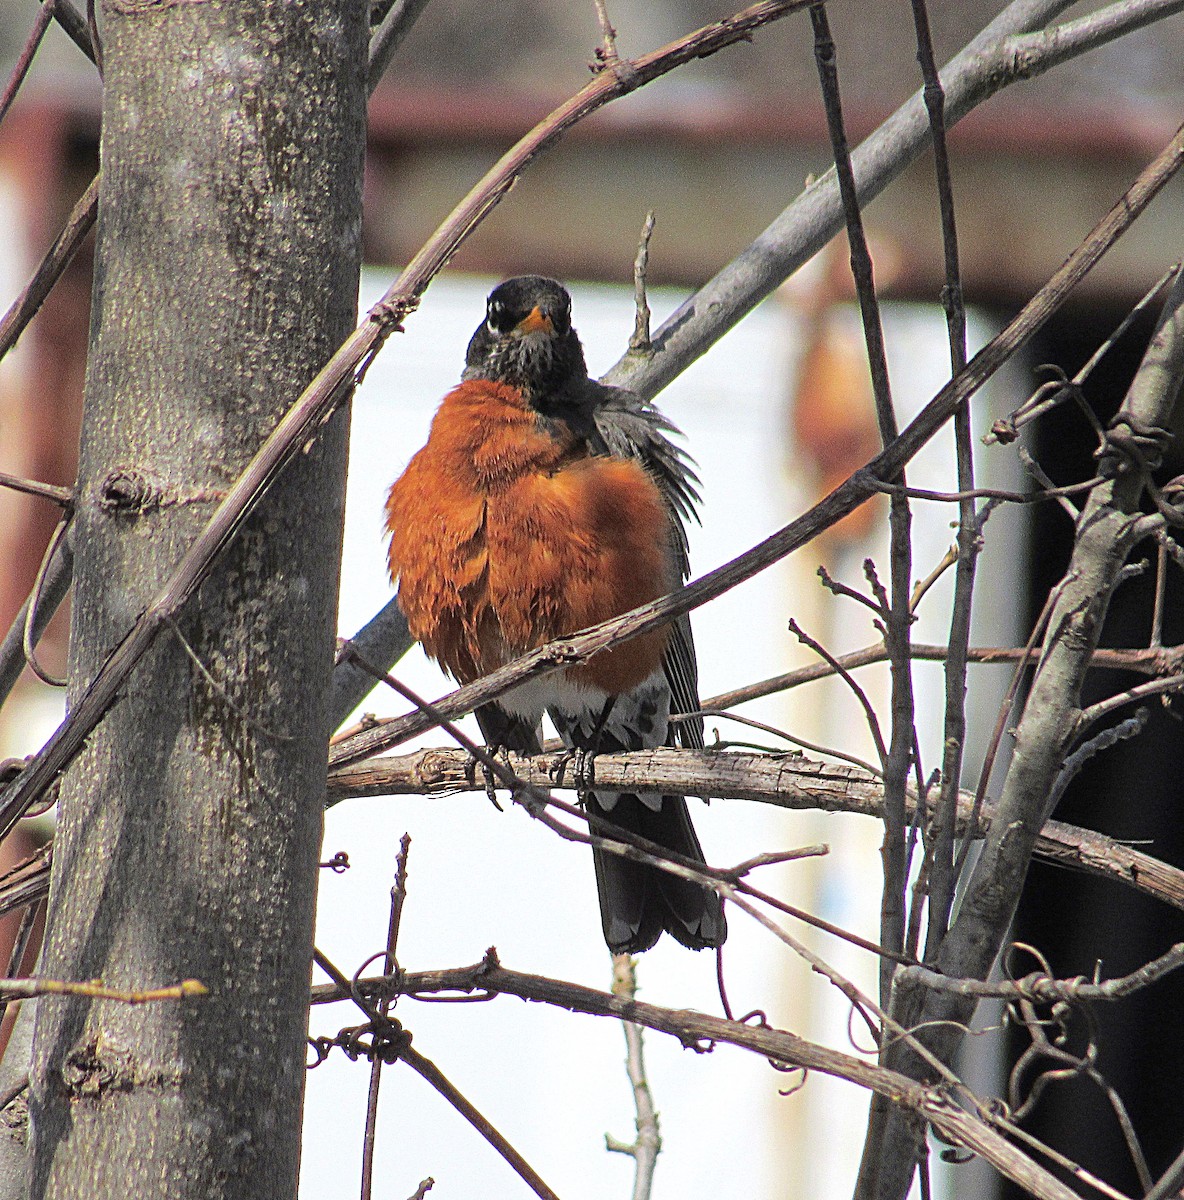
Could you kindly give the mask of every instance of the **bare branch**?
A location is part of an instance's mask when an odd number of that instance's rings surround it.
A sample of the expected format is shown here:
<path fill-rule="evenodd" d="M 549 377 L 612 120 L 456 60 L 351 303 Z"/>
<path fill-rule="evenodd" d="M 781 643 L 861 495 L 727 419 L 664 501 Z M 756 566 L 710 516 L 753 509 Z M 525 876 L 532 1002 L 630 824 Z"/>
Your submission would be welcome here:
<path fill-rule="evenodd" d="M 1130 310 L 1116 328 L 1095 351 L 1071 380 L 1067 380 L 1058 368 L 1045 366 L 1039 370 L 1053 370 L 1056 378 L 1041 385 L 1030 399 L 1006 417 L 998 419 L 983 439 L 984 444 L 1014 442 L 1020 428 L 1061 403 L 1086 381 L 1098 364 L 1121 338 L 1134 322 L 1175 278 L 1180 269 L 1180 264 L 1173 264 Z"/>
<path fill-rule="evenodd" d="M 73 208 L 64 228 L 36 269 L 33 277 L 0 320 L 0 358 L 7 354 L 38 310 L 95 223 L 98 210 L 99 180 L 97 174 Z"/>
<path fill-rule="evenodd" d="M 369 44 L 368 65 L 369 89 L 373 92 L 398 48 L 426 6 L 429 0 L 395 0 L 395 3 L 385 3 L 372 12 L 372 30 Z M 378 23 L 373 23 L 374 16 L 379 17 Z"/>
<path fill-rule="evenodd" d="M 593 0 L 603 41 L 602 46 L 597 49 L 597 58 L 602 65 L 615 63 L 619 60 L 619 56 L 616 45 L 617 30 L 612 26 L 607 10 L 605 0 Z"/>
<path fill-rule="evenodd" d="M 1184 688 L 1184 675 L 1176 675 L 1150 681 L 1111 696 L 1082 711 L 1077 718 L 1077 728 L 1079 732 L 1120 708 L 1155 695 L 1169 695 Z"/>
<path fill-rule="evenodd" d="M 361 1173 L 361 1200 L 370 1200 L 372 1193 L 374 1154 L 376 1145 L 377 1113 L 383 1062 L 382 1056 L 376 1055 L 371 1062 L 371 1072 L 368 1091 Z M 406 832 L 401 839 L 399 855 L 396 860 L 396 878 L 390 894 L 390 911 L 384 967 L 384 974 L 391 975 L 397 970 L 396 950 L 407 883 L 407 864 L 411 838 Z M 383 1018 L 387 1017 L 391 1003 L 391 997 L 381 997 L 376 1010 Z"/>
<path fill-rule="evenodd" d="M 634 265 L 635 327 L 628 344 L 630 352 L 644 355 L 650 353 L 652 348 L 650 326 L 651 314 L 646 293 L 649 247 L 655 223 L 655 212 L 651 210 L 647 212 L 639 242 Z"/>
<path fill-rule="evenodd" d="M 1184 943 L 1177 943 L 1162 955 L 1127 975 L 1099 983 L 1082 976 L 1066 980 L 1055 979 L 1045 973 L 1035 972 L 1020 979 L 989 982 L 971 978 L 949 978 L 927 967 L 915 966 L 903 967 L 897 974 L 898 981 L 905 986 L 912 984 L 965 996 L 1009 999 L 1022 997 L 1035 1003 L 1113 1001 L 1124 998 L 1153 984 L 1184 965 Z"/>
<path fill-rule="evenodd" d="M 68 510 L 74 503 L 74 495 L 72 489 L 49 484 L 38 481 L 19 478 L 0 470 L 0 486 L 33 496 L 45 499 Z"/>
<path fill-rule="evenodd" d="M 89 26 L 86 17 L 79 12 L 71 0 L 56 0 L 53 6 L 53 18 L 63 30 L 75 43 L 87 58 L 97 65 L 95 52 L 92 44 Z"/>
<path fill-rule="evenodd" d="M 932 1125 L 947 1141 L 973 1150 L 1040 1200 L 1079 1200 L 1074 1193 L 988 1125 L 984 1118 L 959 1109 L 940 1089 L 923 1087 L 897 1073 L 767 1025 L 756 1026 L 687 1010 L 673 1010 L 635 1000 L 629 1001 L 575 984 L 503 969 L 492 951 L 481 964 L 455 970 L 400 974 L 394 979 L 363 979 L 357 984 L 365 995 L 386 988 L 411 997 L 447 992 L 503 994 L 555 1005 L 572 1011 L 624 1019 L 676 1038 L 686 1047 L 707 1052 L 717 1043 L 739 1046 L 784 1064 L 839 1077 L 880 1093 Z M 312 1003 L 329 1003 L 349 997 L 338 985 L 314 987 Z"/>
<path fill-rule="evenodd" d="M 935 965 L 946 975 L 985 978 L 1004 942 L 1038 834 L 1041 816 L 1078 725 L 1076 704 L 1090 657 L 1098 639 L 1110 598 L 1143 518 L 1137 506 L 1144 486 L 1148 453 L 1137 444 L 1166 427 L 1184 376 L 1184 281 L 1177 277 L 1144 358 L 1114 423 L 1122 436 L 1109 438 L 1101 472 L 1111 477 L 1094 489 L 1079 520 L 1074 552 L 1052 608 L 1045 645 L 1016 734 L 1014 755 L 992 824 L 961 901 L 958 914 L 940 948 Z M 941 1022 L 926 1037 L 945 1062 L 949 1061 L 960 1039 L 953 1030 L 969 1018 L 974 999 L 930 991 L 912 1018 L 918 1023 Z M 904 1170 L 881 1182 L 881 1196 L 903 1196 L 909 1182 Z M 902 1122 L 893 1115 L 888 1136 L 917 1140 Z M 906 1069 L 926 1073 L 917 1063 Z"/>
<path fill-rule="evenodd" d="M 629 1155 L 634 1159 L 635 1167 L 632 1200 L 650 1200 L 658 1155 L 662 1149 L 658 1115 L 649 1086 L 644 1060 L 643 1027 L 628 1021 L 622 1021 L 627 1050 L 626 1069 L 634 1095 L 636 1115 L 636 1135 L 633 1143 L 625 1143 L 606 1134 L 606 1150 Z M 614 955 L 612 994 L 628 1002 L 636 998 L 636 976 L 634 959 L 628 955 Z"/>
<path fill-rule="evenodd" d="M 67 512 L 59 521 L 44 553 L 24 612 L 21 642 L 21 649 L 26 663 L 36 676 L 49 686 L 64 687 L 66 682 L 50 675 L 40 664 L 36 655 L 36 645 L 39 637 L 38 626 L 42 631 L 48 623 L 49 617 L 39 618 L 39 610 L 43 593 L 47 588 L 55 562 L 64 561 L 66 556 L 59 554 L 59 548 L 66 540 L 71 519 Z"/>
<path fill-rule="evenodd" d="M 1041 73 L 1060 63 L 1184 10 L 1184 0 L 1120 0 L 1085 16 L 1046 29 L 1010 37 L 1000 50 L 1012 58 L 1021 77 L 1028 77 L 1033 73 Z"/>
<path fill-rule="evenodd" d="M 889 756 L 880 728 L 877 716 L 865 692 L 834 656 L 819 643 L 804 632 L 793 618 L 789 623 L 789 629 L 803 643 L 824 659 L 827 663 L 846 683 L 863 709 L 868 725 L 882 768 L 886 770 Z"/>
<path fill-rule="evenodd" d="M 727 754 L 704 750 L 658 750 L 595 757 L 597 780 L 607 788 L 758 801 L 796 810 L 838 811 L 880 817 L 883 784 L 874 774 L 852 767 L 807 760 L 798 755 Z M 1035 853 L 1043 859 L 1103 877 L 1184 911 L 1184 872 L 1130 846 L 1100 834 L 1049 820 L 1036 841 Z M 352 797 L 408 794 L 445 796 L 483 788 L 474 778 L 469 755 L 451 749 L 429 749 L 335 769 L 329 776 L 328 801 L 331 805 Z M 516 776 L 540 786 L 552 785 L 558 754 L 526 759 L 510 758 Z M 959 798 L 959 829 L 964 828 L 974 809 L 974 795 L 964 791 Z M 976 837 L 996 821 L 994 803 L 983 803 Z M 5 883 L 0 879 L 0 914 L 7 908 Z M 19 896 L 27 899 L 29 886 L 18 874 Z"/>
<path fill-rule="evenodd" d="M 31 644 L 35 647 L 69 589 L 72 575 L 72 553 L 68 538 L 62 538 L 57 542 L 52 554 L 48 554 L 43 563 L 43 575 L 15 617 L 0 646 L 0 705 L 5 701 L 20 676 L 26 661 L 27 646 Z"/>
<path fill-rule="evenodd" d="M 30 978 L 0 980 L 0 997 L 6 1002 L 34 997 L 68 995 L 113 1001 L 133 1005 L 163 1001 L 201 997 L 208 994 L 208 988 L 198 980 L 190 979 L 175 985 L 145 990 L 132 990 L 109 988 L 98 982 L 72 982 L 49 979 Z"/>
<path fill-rule="evenodd" d="M 35 17 L 33 24 L 14 65 L 8 82 L 0 98 L 0 122 L 4 118 L 27 74 L 42 39 L 53 17 L 55 0 L 45 0 Z"/>
<path fill-rule="evenodd" d="M 1130 671 L 1150 675 L 1176 673 L 1184 664 L 1184 648 L 1151 646 L 1145 649 L 1098 648 L 1089 663 L 1091 669 Z M 826 663 L 807 666 L 704 700 L 704 708 L 727 708 L 828 677 L 837 672 Z M 968 651 L 968 661 L 982 664 L 994 664 L 1019 661 L 1028 657 L 1028 651 L 1021 647 L 971 647 Z M 835 658 L 846 671 L 887 661 L 887 651 L 881 642 Z M 948 646 L 913 642 L 909 647 L 914 660 L 943 661 L 948 653 Z"/>
<path fill-rule="evenodd" d="M 430 1084 L 483 1136 L 517 1173 L 540 1200 L 560 1200 L 525 1159 L 451 1082 L 436 1065 L 408 1044 L 400 1053 L 399 1058 Z"/>
<path fill-rule="evenodd" d="M 880 942 L 891 950 L 903 952 L 905 933 L 905 892 L 908 870 L 906 855 L 905 794 L 914 741 L 913 726 L 914 703 L 908 645 L 911 620 L 909 594 L 912 565 L 910 511 L 907 497 L 894 492 L 889 505 L 891 599 L 883 604 L 886 611 L 885 638 L 891 665 L 891 727 L 888 747 L 882 741 L 875 716 L 866 708 L 884 771 L 885 785 L 883 863 Z M 899 434 L 891 392 L 881 318 L 842 112 L 835 51 L 825 3 L 813 3 L 809 9 L 814 35 L 814 52 L 826 114 L 860 312 L 881 441 L 887 448 Z M 881 1006 L 888 1007 L 892 964 L 883 960 L 880 972 Z M 861 697 L 861 691 L 848 676 L 847 681 Z M 896 482 L 905 483 L 903 471 Z"/>

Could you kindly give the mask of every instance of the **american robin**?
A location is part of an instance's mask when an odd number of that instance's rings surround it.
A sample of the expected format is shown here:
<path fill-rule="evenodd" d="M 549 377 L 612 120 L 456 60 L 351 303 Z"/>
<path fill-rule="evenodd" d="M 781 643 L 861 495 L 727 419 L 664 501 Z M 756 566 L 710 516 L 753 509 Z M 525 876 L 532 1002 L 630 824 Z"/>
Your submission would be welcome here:
<path fill-rule="evenodd" d="M 697 480 L 684 454 L 665 435 L 677 430 L 654 408 L 633 394 L 589 379 L 566 288 L 546 277 L 524 276 L 503 282 L 489 295 L 486 316 L 469 342 L 462 382 L 445 396 L 434 418 L 428 440 L 391 488 L 386 508 L 391 576 L 413 635 L 445 670 L 464 684 L 536 647 L 615 616 L 666 593 L 689 573 L 684 520 L 693 514 Z M 670 723 L 669 715 L 697 712 L 697 668 L 688 618 L 599 653 L 586 663 L 527 682 L 476 711 L 487 743 L 526 754 L 541 753 L 541 717 L 546 711 L 567 748 L 580 752 L 635 750 L 665 745 L 703 746 L 702 718 Z M 713 890 L 594 848 L 604 936 L 613 953 L 636 953 L 652 947 L 664 929 L 693 950 L 721 945 L 727 933 L 720 899 Z M 598 791 L 581 797 L 588 811 L 699 863 L 704 858 L 683 797 Z"/>

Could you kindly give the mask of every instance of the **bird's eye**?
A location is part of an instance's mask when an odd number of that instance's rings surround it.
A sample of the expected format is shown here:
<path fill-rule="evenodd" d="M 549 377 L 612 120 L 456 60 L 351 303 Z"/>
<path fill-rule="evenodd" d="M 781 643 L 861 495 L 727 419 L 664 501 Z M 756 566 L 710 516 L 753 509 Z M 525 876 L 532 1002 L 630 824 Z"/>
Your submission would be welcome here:
<path fill-rule="evenodd" d="M 490 300 L 487 307 L 487 322 L 492 330 L 499 331 L 504 327 L 507 308 L 504 302 L 497 300 Z"/>

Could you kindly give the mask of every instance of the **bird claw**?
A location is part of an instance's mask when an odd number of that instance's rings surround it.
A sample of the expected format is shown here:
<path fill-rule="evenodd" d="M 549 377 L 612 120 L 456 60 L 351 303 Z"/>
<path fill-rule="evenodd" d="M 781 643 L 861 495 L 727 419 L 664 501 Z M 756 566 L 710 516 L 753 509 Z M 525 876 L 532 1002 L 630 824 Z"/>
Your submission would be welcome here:
<path fill-rule="evenodd" d="M 581 798 L 594 787 L 594 752 L 583 748 L 567 748 L 559 755 L 549 772 L 555 786 L 562 787 L 568 766 L 572 765 L 572 786 Z"/>
<path fill-rule="evenodd" d="M 487 761 L 483 761 L 473 756 L 474 771 L 479 767 L 484 784 L 484 791 L 491 804 L 500 812 L 504 811 L 496 796 L 497 777 Z M 508 768 L 509 762 L 508 750 L 503 746 L 497 744 L 486 747 L 486 754 L 489 759 L 496 759 L 500 754 Z"/>

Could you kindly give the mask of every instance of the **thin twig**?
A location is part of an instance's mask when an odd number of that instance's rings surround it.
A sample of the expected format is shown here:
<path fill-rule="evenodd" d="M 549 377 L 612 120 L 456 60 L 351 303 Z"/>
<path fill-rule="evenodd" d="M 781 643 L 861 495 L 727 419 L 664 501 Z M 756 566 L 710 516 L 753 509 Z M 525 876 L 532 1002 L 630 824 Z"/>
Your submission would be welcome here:
<path fill-rule="evenodd" d="M 833 594 L 851 599 L 869 609 L 875 616 L 878 622 L 885 620 L 890 614 L 890 610 L 880 598 L 870 598 L 856 589 L 832 577 L 824 566 L 820 566 L 816 572 L 823 586 Z"/>
<path fill-rule="evenodd" d="M 875 711 L 865 692 L 850 674 L 828 650 L 802 630 L 795 620 L 791 618 L 788 625 L 789 630 L 804 644 L 825 660 L 835 673 L 839 675 L 848 686 L 862 707 L 882 768 L 887 768 L 888 754 Z"/>
<path fill-rule="evenodd" d="M 910 533 L 911 518 L 907 498 L 895 493 L 889 503 L 891 601 L 885 627 L 891 670 L 891 738 L 885 754 L 882 739 L 876 739 L 885 773 L 884 839 L 882 847 L 883 873 L 880 942 L 897 953 L 903 950 L 905 934 L 905 891 L 907 876 L 904 810 L 908 771 L 912 755 L 914 708 L 908 644 L 911 619 L 909 604 L 912 553 Z M 821 87 L 849 245 L 851 267 L 859 304 L 881 440 L 885 449 L 898 438 L 898 426 L 891 393 L 881 317 L 842 111 L 835 50 L 825 3 L 813 3 L 809 9 L 814 35 L 814 54 Z M 889 1004 L 892 967 L 888 961 L 881 963 L 880 990 L 882 1008 Z M 906 482 L 902 471 L 893 481 Z"/>
<path fill-rule="evenodd" d="M 1024 998 L 1036 1003 L 1114 1001 L 1122 999 L 1156 983 L 1184 965 L 1184 941 L 1174 945 L 1165 953 L 1129 974 L 1099 983 L 1084 976 L 1078 976 L 1071 979 L 1056 979 L 1043 972 L 1035 972 L 1017 980 L 1001 980 L 992 982 L 966 978 L 950 978 L 926 966 L 903 966 L 897 973 L 898 980 L 905 985 L 911 984 L 964 996 L 1005 999 Z"/>
<path fill-rule="evenodd" d="M 672 724 L 683 718 L 712 717 L 735 722 L 769 732 L 803 750 L 852 764 L 882 779 L 882 769 L 859 757 L 833 747 L 816 744 L 791 733 L 727 710 L 703 707 L 690 714 L 679 714 L 671 718 Z M 735 741 L 728 743 L 713 742 L 710 748 L 714 750 L 739 745 Z"/>
<path fill-rule="evenodd" d="M 7 1090 L 0 1094 L 0 1113 L 7 1109 L 29 1086 L 29 1077 L 27 1073 L 19 1077 Z"/>
<path fill-rule="evenodd" d="M 1184 1149 L 1174 1160 L 1152 1189 L 1147 1192 L 1143 1200 L 1168 1200 L 1179 1192 L 1184 1183 Z"/>
<path fill-rule="evenodd" d="M 407 875 L 407 862 L 411 840 L 409 833 L 404 833 L 396 861 L 395 883 L 390 892 L 390 910 L 384 966 L 384 975 L 393 975 L 397 969 L 396 951 L 403 905 L 406 897 Z M 372 1192 L 374 1157 L 376 1142 L 377 1114 L 383 1059 L 381 1055 L 375 1055 L 372 1061 L 367 1101 L 361 1174 L 361 1200 L 370 1200 Z M 391 997 L 384 996 L 379 1000 L 378 1010 L 383 1018 L 387 1017 L 392 1001 Z"/>
<path fill-rule="evenodd" d="M 644 221 L 634 265 L 635 325 L 628 346 L 630 352 L 644 355 L 652 352 L 650 324 L 651 314 L 647 298 L 647 280 L 649 248 L 655 224 L 655 210 L 649 210 Z"/>
<path fill-rule="evenodd" d="M 1018 459 L 1024 467 L 1049 495 L 1054 494 L 1052 481 L 1040 465 L 1025 447 L 1021 444 L 1016 447 Z M 1057 500 L 1059 505 L 1072 522 L 1076 523 L 1078 512 L 1067 495 L 1058 495 Z"/>
<path fill-rule="evenodd" d="M 99 178 L 97 174 L 73 208 L 62 231 L 39 264 L 30 281 L 0 320 L 0 359 L 7 354 L 38 310 L 95 223 L 98 210 Z"/>
<path fill-rule="evenodd" d="M 37 978 L 0 980 L 0 996 L 5 1002 L 43 996 L 68 995 L 115 1001 L 132 1005 L 205 996 L 210 990 L 198 980 L 189 979 L 175 985 L 145 990 L 132 990 L 109 988 L 98 982 L 74 982 Z"/>
<path fill-rule="evenodd" d="M 965 695 L 976 560 L 981 546 L 981 525 L 974 503 L 975 484 L 969 406 L 964 404 L 953 418 L 959 505 L 954 592 L 945 673 L 946 697 L 943 734 L 942 783 L 935 809 L 928 852 L 928 910 L 926 958 L 932 960 L 947 928 L 956 886 L 954 851 L 955 824 L 965 738 Z M 966 317 L 962 285 L 952 179 L 945 131 L 945 94 L 936 65 L 925 0 L 911 0 L 919 58 L 924 84 L 923 93 L 933 141 L 936 182 L 941 216 L 945 280 L 941 298 L 946 314 L 952 377 L 964 369 L 967 361 Z"/>
<path fill-rule="evenodd" d="M 615 63 L 620 59 L 616 45 L 616 31 L 609 19 L 605 0 L 593 0 L 602 38 L 602 46 L 597 48 L 596 54 L 599 64 L 604 65 Z"/>
<path fill-rule="evenodd" d="M 99 34 L 95 10 L 94 0 L 86 0 L 86 17 L 90 43 L 93 53 L 93 60 L 99 75 L 102 79 L 104 72 L 104 59 L 102 42 Z"/>
<path fill-rule="evenodd" d="M 1149 638 L 1149 648 L 1158 649 L 1162 647 L 1162 635 L 1168 561 L 1167 538 L 1166 533 L 1161 533 L 1157 540 L 1156 584 L 1152 617 L 1151 632 Z"/>
<path fill-rule="evenodd" d="M 998 419 L 982 440 L 986 444 L 1014 441 L 1020 428 L 1056 407 L 1069 397 L 1074 388 L 1080 389 L 1101 360 L 1122 337 L 1134 322 L 1175 278 L 1180 269 L 1179 263 L 1171 266 L 1127 313 L 1119 324 L 1094 352 L 1089 359 L 1070 381 L 1061 375 L 1052 382 L 1043 384 L 1030 399 L 1006 417 Z"/>
<path fill-rule="evenodd" d="M 45 588 L 52 564 L 57 556 L 59 546 L 65 539 L 70 525 L 70 515 L 66 512 L 57 524 L 41 560 L 24 614 L 21 646 L 25 661 L 33 673 L 44 683 L 52 687 L 65 687 L 67 681 L 53 676 L 39 664 L 36 654 L 38 610 L 42 593 Z"/>
<path fill-rule="evenodd" d="M 435 1064 L 408 1044 L 400 1053 L 399 1058 L 437 1090 L 493 1147 L 541 1200 L 559 1200 L 556 1194 L 541 1178 L 525 1159 L 509 1142 L 446 1077 Z"/>
<path fill-rule="evenodd" d="M 622 1019 L 627 1052 L 626 1071 L 633 1091 L 636 1115 L 634 1140 L 629 1144 L 605 1134 L 606 1150 L 626 1154 L 634 1158 L 634 1180 L 632 1200 L 648 1200 L 652 1193 L 654 1174 L 661 1145 L 659 1121 L 645 1069 L 643 1027 Z M 614 955 L 612 994 L 628 1002 L 636 998 L 635 960 L 630 955 Z"/>
<path fill-rule="evenodd" d="M 1122 741 L 1138 736 L 1144 731 L 1149 715 L 1146 707 L 1140 707 L 1131 717 L 1106 728 L 1090 738 L 1068 755 L 1049 792 L 1048 798 L 1043 808 L 1043 815 L 1045 820 L 1052 816 L 1069 785 L 1090 759 L 1098 753 Z"/>
<path fill-rule="evenodd" d="M 31 66 L 41 41 L 54 15 L 55 0 L 45 0 L 36 14 L 33 24 L 14 65 L 8 82 L 0 99 L 0 122 L 4 119 Z"/>
<path fill-rule="evenodd" d="M 90 61 L 95 64 L 95 54 L 86 17 L 77 9 L 71 0 L 56 0 L 53 16 L 56 22 Z"/>
<path fill-rule="evenodd" d="M 21 674 L 26 661 L 25 647 L 30 640 L 35 647 L 69 589 L 72 572 L 72 554 L 67 537 L 58 542 L 55 552 L 48 557 L 48 564 L 39 590 L 35 588 L 22 606 L 0 645 L 0 705 L 6 700 Z M 36 607 L 32 617 L 30 633 L 30 611 Z"/>
<path fill-rule="evenodd" d="M 38 899 L 26 907 L 14 940 L 5 974 L 5 979 L 14 979 L 19 975 L 22 963 L 35 925 L 44 908 L 44 899 Z M 0 1018 L 2 1018 L 10 1001 L 6 998 L 0 1000 Z M 0 1103 L 0 1111 L 5 1106 Z"/>
<path fill-rule="evenodd" d="M 1160 679 L 1152 680 L 1111 696 L 1083 710 L 1077 718 L 1076 732 L 1080 732 L 1118 709 L 1155 695 L 1168 695 L 1184 688 L 1184 673 Z"/>
<path fill-rule="evenodd" d="M 1090 663 L 1090 669 L 1129 671 L 1150 675 L 1157 675 L 1178 670 L 1184 663 L 1184 648 L 1177 646 L 1139 649 L 1100 648 L 1095 651 Z M 704 700 L 704 708 L 725 709 L 828 677 L 836 673 L 829 663 L 819 663 L 796 669 Z M 988 665 L 1019 661 L 1030 656 L 1024 647 L 980 647 L 968 648 L 968 661 Z M 881 642 L 835 658 L 844 669 L 851 670 L 887 661 L 887 651 Z M 945 661 L 949 646 L 912 642 L 909 648 L 914 660 Z"/>
<path fill-rule="evenodd" d="M 899 494 L 910 498 L 947 503 L 962 503 L 976 499 L 991 499 L 1020 504 L 1033 504 L 1086 492 L 1098 482 L 1098 476 L 1089 480 L 1061 487 L 1051 487 L 1029 492 L 1022 492 L 993 488 L 971 488 L 954 492 L 944 492 L 911 487 L 890 483 L 879 483 L 876 490 L 890 495 Z"/>
<path fill-rule="evenodd" d="M 1108 1200 L 1132 1200 L 1127 1195 L 1119 1191 L 1063 1154 L 1039 1140 L 1012 1120 L 1000 1117 L 999 1126 L 1008 1136 L 1023 1144 L 1028 1146 L 1081 1182 L 1097 1191 Z"/>
<path fill-rule="evenodd" d="M 1055 587 L 1050 592 L 1029 636 L 1022 655 L 1017 661 L 1007 690 L 999 706 L 995 724 L 979 775 L 971 819 L 971 827 L 975 824 L 985 799 L 998 752 L 1026 670 L 1032 660 L 1038 642 L 1044 637 L 1046 626 L 1055 605 L 1060 589 Z M 972 839 L 964 835 L 954 867 L 953 878 L 960 878 L 969 856 Z"/>
<path fill-rule="evenodd" d="M 956 545 L 951 545 L 933 569 L 926 577 L 915 584 L 910 595 L 910 612 L 916 613 L 920 603 L 925 595 L 932 587 L 946 572 L 952 566 L 958 561 L 958 549 Z M 946 656 L 948 661 L 949 652 L 948 647 Z"/>
<path fill-rule="evenodd" d="M 380 19 L 372 27 L 368 57 L 368 77 L 369 89 L 372 94 L 396 51 L 426 6 L 429 0 L 397 0 L 384 5 L 385 10 L 372 13 Z"/>
<path fill-rule="evenodd" d="M 74 501 L 74 494 L 72 489 L 33 480 L 23 479 L 4 472 L 0 471 L 0 486 L 26 494 L 45 499 L 65 509 L 72 508 Z"/>
<path fill-rule="evenodd" d="M 508 1141 L 443 1074 L 436 1065 L 412 1048 L 409 1036 L 404 1033 L 398 1023 L 384 1014 L 385 1003 L 398 994 L 397 988 L 389 988 L 382 993 L 379 1006 L 373 1003 L 364 984 L 356 977 L 350 981 L 321 951 L 314 948 L 314 960 L 330 977 L 339 998 L 352 1000 L 370 1020 L 376 1040 L 380 1029 L 387 1031 L 388 1039 L 382 1050 L 372 1042 L 368 1049 L 375 1058 L 381 1057 L 384 1051 L 408 1065 L 435 1088 L 464 1118 L 470 1122 L 542 1200 L 559 1200 L 521 1155 Z M 397 932 L 397 921 L 393 905 L 388 938 Z M 391 1031 L 400 1035 L 396 1041 L 388 1040 Z M 383 978 L 398 979 L 399 975 L 386 974 Z"/>

